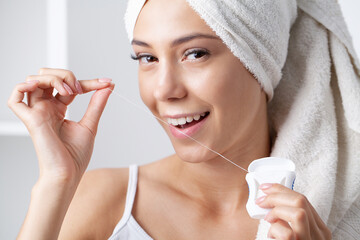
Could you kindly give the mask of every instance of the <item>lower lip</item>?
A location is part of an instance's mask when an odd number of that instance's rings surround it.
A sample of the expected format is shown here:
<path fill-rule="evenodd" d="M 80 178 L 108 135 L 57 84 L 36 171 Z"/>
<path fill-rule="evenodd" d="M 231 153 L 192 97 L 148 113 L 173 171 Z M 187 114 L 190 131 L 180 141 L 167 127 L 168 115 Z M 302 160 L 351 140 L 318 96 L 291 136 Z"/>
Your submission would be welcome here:
<path fill-rule="evenodd" d="M 170 131 L 174 137 L 181 139 L 187 138 L 187 136 L 191 136 L 198 132 L 201 127 L 205 122 L 207 120 L 208 116 L 206 117 L 196 124 L 184 129 L 175 127 L 171 125 L 169 125 L 170 129 Z"/>

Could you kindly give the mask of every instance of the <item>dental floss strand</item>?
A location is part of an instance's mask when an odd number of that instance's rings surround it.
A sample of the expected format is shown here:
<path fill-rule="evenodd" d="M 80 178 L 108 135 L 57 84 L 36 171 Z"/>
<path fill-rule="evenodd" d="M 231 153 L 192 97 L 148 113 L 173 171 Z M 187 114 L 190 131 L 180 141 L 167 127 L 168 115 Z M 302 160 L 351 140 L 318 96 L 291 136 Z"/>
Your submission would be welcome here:
<path fill-rule="evenodd" d="M 240 166 L 232 161 L 221 154 L 213 150 L 202 143 L 176 128 L 174 129 L 188 138 L 192 140 L 208 150 L 214 153 L 242 170 L 246 172 L 248 172 L 246 169 Z M 116 92 L 109 88 L 106 88 L 109 90 L 114 93 L 122 99 L 127 102 L 131 104 L 137 108 L 150 115 L 154 117 L 160 121 L 168 125 L 171 125 L 158 117 L 154 115 L 149 111 L 143 108 L 126 97 L 117 92 Z"/>
<path fill-rule="evenodd" d="M 279 175 L 279 172 L 268 171 L 264 173 L 260 174 L 255 174 L 255 172 L 248 171 L 244 168 L 235 163 L 221 154 L 213 150 L 197 140 L 179 130 L 180 129 L 175 128 L 175 130 L 197 143 L 201 146 L 212 152 L 244 171 L 247 172 L 246 177 L 246 181 L 248 185 L 249 189 L 249 197 L 246 206 L 247 211 L 250 217 L 256 219 L 264 219 L 267 213 L 272 209 L 265 209 L 258 206 L 254 201 L 260 196 L 266 195 L 259 189 L 260 184 L 258 183 L 272 182 L 281 184 L 293 190 L 293 186 L 295 178 L 295 173 L 293 168 L 291 173 L 286 173 L 292 177 L 287 176 L 286 179 L 288 180 L 286 185 L 282 183 L 282 179 L 274 179 L 274 175 L 275 176 Z M 170 124 L 156 116 L 152 114 L 149 110 L 145 109 L 119 93 L 107 88 L 114 93 L 122 99 L 127 102 L 146 113 L 164 123 L 170 126 Z M 256 162 L 262 161 L 267 164 L 269 159 L 277 159 L 273 157 L 267 157 L 252 162 L 253 165 Z M 289 161 L 295 166 L 291 161 L 292 160 L 278 158 L 282 161 Z M 268 175 L 266 179 L 264 179 L 263 174 Z M 251 163 L 248 169 L 250 170 Z"/>

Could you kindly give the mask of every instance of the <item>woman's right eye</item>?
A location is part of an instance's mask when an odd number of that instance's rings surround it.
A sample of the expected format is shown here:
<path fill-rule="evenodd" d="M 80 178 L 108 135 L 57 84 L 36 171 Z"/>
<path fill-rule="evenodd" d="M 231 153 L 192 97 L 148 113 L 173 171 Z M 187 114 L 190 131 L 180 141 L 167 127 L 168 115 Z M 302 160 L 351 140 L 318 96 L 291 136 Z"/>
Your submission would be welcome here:
<path fill-rule="evenodd" d="M 138 63 L 147 64 L 158 61 L 157 58 L 151 55 L 147 54 L 140 54 L 136 56 L 132 55 L 131 56 L 131 57 L 133 60 L 137 60 L 140 62 Z"/>

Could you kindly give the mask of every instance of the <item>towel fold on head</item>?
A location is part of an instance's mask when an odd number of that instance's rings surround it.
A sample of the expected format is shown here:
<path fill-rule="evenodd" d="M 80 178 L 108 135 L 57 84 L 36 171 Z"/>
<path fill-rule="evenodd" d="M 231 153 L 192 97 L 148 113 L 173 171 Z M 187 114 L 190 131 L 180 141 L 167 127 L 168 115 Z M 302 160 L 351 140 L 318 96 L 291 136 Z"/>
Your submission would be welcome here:
<path fill-rule="evenodd" d="M 333 239 L 360 239 L 360 82 L 360 65 L 356 55 L 338 3 L 334 0 L 286 0 L 264 1 L 242 0 L 185 0 L 189 4 L 223 41 L 232 52 L 257 79 L 268 96 L 268 105 L 269 121 L 274 133 L 271 155 L 292 159 L 296 163 L 297 175 L 294 189 L 306 196 L 333 233 Z M 146 0 L 130 0 L 125 17 L 126 27 L 130 41 L 137 18 Z M 270 226 L 265 221 L 260 221 L 257 239 L 265 239 Z"/>

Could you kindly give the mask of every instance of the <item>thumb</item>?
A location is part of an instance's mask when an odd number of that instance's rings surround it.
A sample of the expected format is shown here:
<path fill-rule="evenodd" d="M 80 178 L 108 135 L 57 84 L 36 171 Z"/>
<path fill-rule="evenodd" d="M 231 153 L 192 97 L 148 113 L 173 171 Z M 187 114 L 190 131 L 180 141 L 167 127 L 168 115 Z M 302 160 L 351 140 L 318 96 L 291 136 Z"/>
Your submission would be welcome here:
<path fill-rule="evenodd" d="M 99 121 L 107 102 L 109 97 L 112 92 L 114 88 L 114 84 L 112 84 L 107 88 L 101 89 L 96 91 L 92 96 L 86 112 L 83 117 L 80 121 L 79 123 L 82 125 L 87 127 L 94 135 L 95 136 L 96 134 Z"/>

